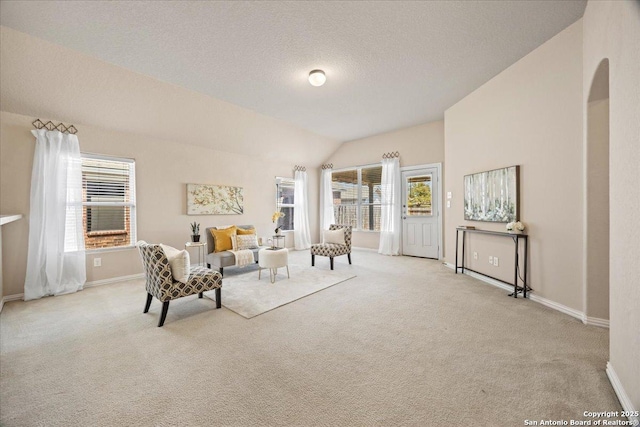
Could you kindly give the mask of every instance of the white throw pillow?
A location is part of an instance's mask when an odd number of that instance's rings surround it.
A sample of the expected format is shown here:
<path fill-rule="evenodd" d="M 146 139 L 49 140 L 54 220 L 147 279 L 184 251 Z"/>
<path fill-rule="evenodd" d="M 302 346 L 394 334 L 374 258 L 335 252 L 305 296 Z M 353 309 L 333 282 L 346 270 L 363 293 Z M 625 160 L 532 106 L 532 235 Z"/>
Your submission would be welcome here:
<path fill-rule="evenodd" d="M 346 244 L 345 240 L 344 229 L 339 229 L 335 230 L 323 230 L 323 243 L 327 244 L 328 243 L 345 245 Z"/>
<path fill-rule="evenodd" d="M 190 259 L 188 251 L 184 250 L 179 250 L 167 245 L 162 244 L 160 245 L 168 259 L 171 269 L 173 279 L 179 282 L 186 284 L 188 280 L 190 272 Z"/>
<path fill-rule="evenodd" d="M 259 247 L 256 234 L 250 234 L 248 235 L 235 235 L 236 241 L 236 250 L 254 249 Z"/>

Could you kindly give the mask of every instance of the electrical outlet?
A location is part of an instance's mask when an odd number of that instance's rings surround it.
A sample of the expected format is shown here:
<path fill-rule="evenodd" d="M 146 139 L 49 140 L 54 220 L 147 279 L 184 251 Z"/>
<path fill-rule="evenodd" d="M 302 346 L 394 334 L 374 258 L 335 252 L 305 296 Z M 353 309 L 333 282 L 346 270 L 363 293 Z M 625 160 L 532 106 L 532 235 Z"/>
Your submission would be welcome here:
<path fill-rule="evenodd" d="M 451 199 L 452 198 L 452 194 L 451 192 L 447 192 L 447 199 Z"/>
<path fill-rule="evenodd" d="M 489 264 L 493 265 L 493 256 L 489 256 Z"/>
<path fill-rule="evenodd" d="M 101 267 L 101 258 L 94 258 L 94 267 Z"/>
<path fill-rule="evenodd" d="M 474 260 L 478 260 L 478 253 L 474 251 L 473 254 L 473 258 Z"/>
<path fill-rule="evenodd" d="M 499 259 L 498 257 L 494 257 L 494 261 L 493 265 L 496 267 L 500 266 L 499 265 Z"/>

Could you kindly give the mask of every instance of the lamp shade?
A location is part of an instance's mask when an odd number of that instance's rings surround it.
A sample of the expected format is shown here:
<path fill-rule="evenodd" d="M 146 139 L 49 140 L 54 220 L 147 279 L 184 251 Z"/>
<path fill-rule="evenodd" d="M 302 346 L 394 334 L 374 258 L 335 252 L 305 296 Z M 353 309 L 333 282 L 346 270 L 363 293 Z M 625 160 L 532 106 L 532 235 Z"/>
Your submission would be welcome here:
<path fill-rule="evenodd" d="M 326 76 L 324 72 L 324 71 L 317 69 L 316 70 L 312 70 L 309 74 L 309 78 L 308 78 L 311 85 L 316 86 L 322 86 L 326 81 Z"/>

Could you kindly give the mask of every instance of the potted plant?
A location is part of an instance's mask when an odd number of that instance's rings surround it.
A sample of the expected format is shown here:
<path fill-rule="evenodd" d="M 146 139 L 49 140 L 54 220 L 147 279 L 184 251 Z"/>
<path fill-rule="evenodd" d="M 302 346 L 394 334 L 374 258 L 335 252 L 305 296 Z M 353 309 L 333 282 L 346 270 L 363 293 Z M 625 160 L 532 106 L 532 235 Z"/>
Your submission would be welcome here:
<path fill-rule="evenodd" d="M 273 223 L 277 223 L 279 219 L 284 217 L 285 215 L 284 213 L 280 211 L 277 211 L 273 213 L 272 217 L 272 221 Z M 275 229 L 275 233 L 276 235 L 280 235 L 282 225 L 277 225 Z"/>
<path fill-rule="evenodd" d="M 194 221 L 191 225 L 192 234 L 191 236 L 192 242 L 199 242 L 200 238 L 200 235 L 199 230 L 200 224 Z"/>

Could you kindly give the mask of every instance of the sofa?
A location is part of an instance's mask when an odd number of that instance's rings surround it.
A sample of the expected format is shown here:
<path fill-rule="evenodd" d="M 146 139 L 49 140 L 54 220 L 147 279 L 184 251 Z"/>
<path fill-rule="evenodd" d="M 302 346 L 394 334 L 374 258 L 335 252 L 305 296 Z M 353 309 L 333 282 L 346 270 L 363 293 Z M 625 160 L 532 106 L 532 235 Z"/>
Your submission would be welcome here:
<path fill-rule="evenodd" d="M 217 269 L 222 276 L 225 267 L 233 267 L 236 263 L 234 254 L 229 251 L 215 252 L 215 239 L 211 231 L 212 230 L 223 229 L 228 227 L 210 227 L 205 230 L 207 241 L 207 250 L 206 261 L 208 268 Z M 260 248 L 254 248 L 256 249 L 251 249 L 254 254 L 254 259 L 257 264 L 258 262 L 258 253 Z M 256 228 L 252 225 L 238 225 L 237 228 L 245 229 L 246 230 Z"/>

